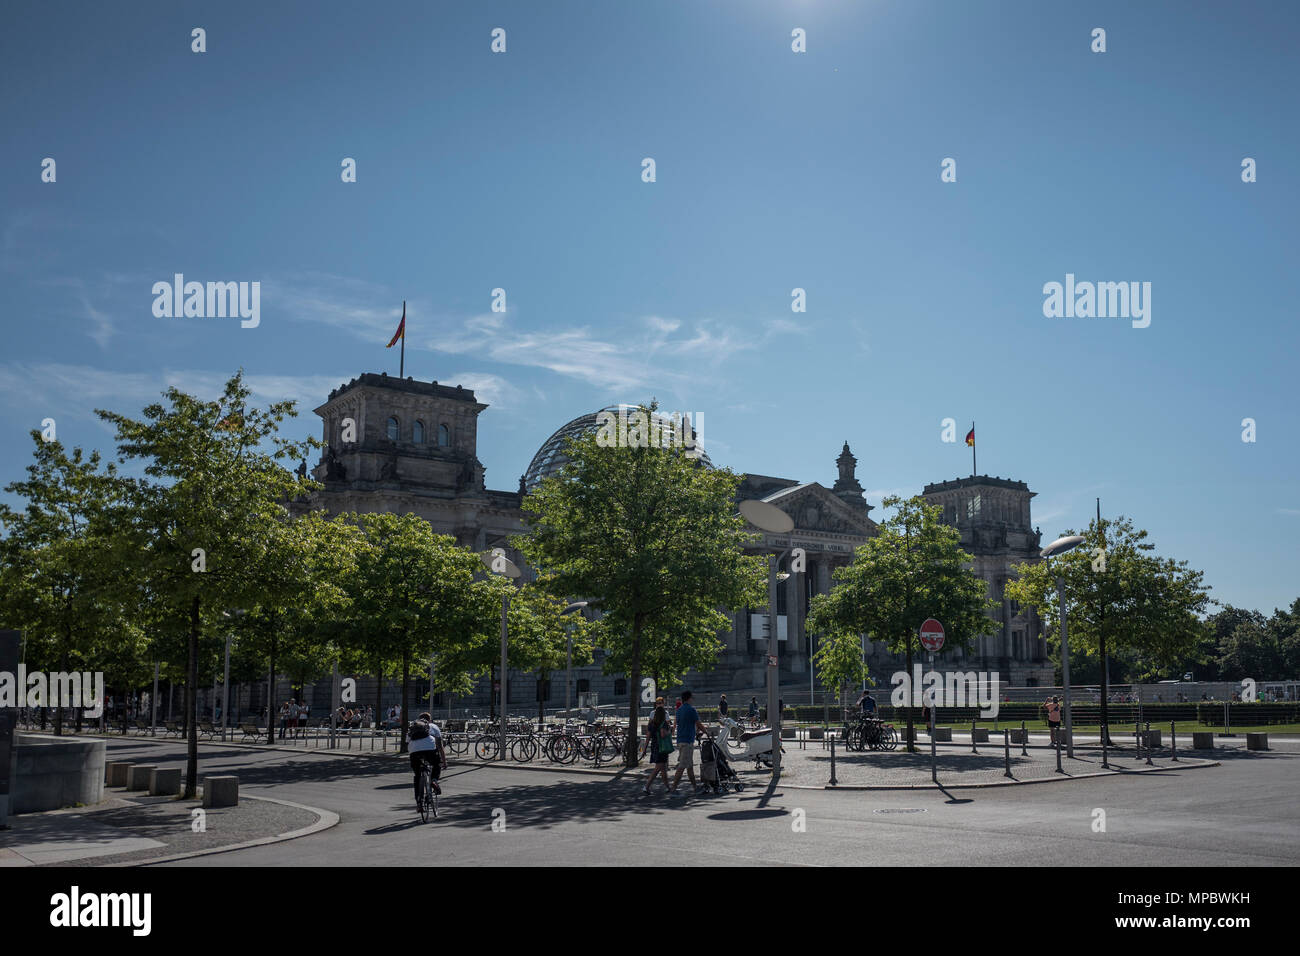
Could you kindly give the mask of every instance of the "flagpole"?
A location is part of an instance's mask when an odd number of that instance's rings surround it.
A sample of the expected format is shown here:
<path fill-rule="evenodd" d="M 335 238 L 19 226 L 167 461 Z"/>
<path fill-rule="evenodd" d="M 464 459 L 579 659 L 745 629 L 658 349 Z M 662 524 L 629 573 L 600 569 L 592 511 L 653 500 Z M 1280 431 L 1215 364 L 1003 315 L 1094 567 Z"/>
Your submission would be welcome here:
<path fill-rule="evenodd" d="M 972 450 L 972 478 L 976 477 L 977 473 L 976 457 L 975 423 L 973 419 L 971 428 L 972 440 L 971 444 Z"/>
<path fill-rule="evenodd" d="M 405 320 L 406 303 L 404 299 L 403 308 L 403 323 L 401 341 L 401 351 L 399 363 L 399 378 L 404 378 L 404 356 L 405 334 L 405 328 L 404 324 Z"/>

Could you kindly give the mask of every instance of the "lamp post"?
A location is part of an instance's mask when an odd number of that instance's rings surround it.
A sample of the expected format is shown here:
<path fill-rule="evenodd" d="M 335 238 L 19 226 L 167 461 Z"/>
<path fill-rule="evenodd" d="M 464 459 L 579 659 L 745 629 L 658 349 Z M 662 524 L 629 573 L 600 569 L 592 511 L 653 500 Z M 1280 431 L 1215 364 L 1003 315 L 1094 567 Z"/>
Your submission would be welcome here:
<path fill-rule="evenodd" d="M 1067 756 L 1073 759 L 1072 723 L 1069 666 L 1069 653 L 1067 619 L 1063 578 L 1057 573 L 1056 578 L 1060 621 L 1061 643 L 1062 675 L 1064 690 L 1064 730 L 1066 738 Z M 1074 535 L 1059 538 L 1052 542 L 1040 552 L 1040 556 L 1048 561 L 1050 574 L 1050 561 L 1052 557 L 1068 552 L 1084 542 L 1085 538 L 1079 535 Z"/>
<path fill-rule="evenodd" d="M 567 637 L 566 663 L 565 700 L 565 718 L 567 722 L 570 707 L 571 697 L 572 643 L 572 625 L 566 625 Z M 561 612 L 561 616 L 582 610 L 587 607 L 589 602 L 585 601 L 572 602 Z"/>
<path fill-rule="evenodd" d="M 232 641 L 233 634 L 228 628 L 226 636 L 224 655 L 224 672 L 222 698 L 221 739 L 225 742 L 228 719 L 229 695 L 230 661 Z M 247 613 L 246 609 L 241 608 L 228 612 L 223 612 L 223 617 L 232 618 L 237 621 L 243 618 Z"/>
<path fill-rule="evenodd" d="M 507 617 L 510 593 L 509 588 L 502 593 L 500 653 L 500 733 L 498 759 L 504 760 L 507 740 L 507 683 L 506 679 L 508 658 L 508 632 Z M 520 569 L 506 557 L 504 549 L 496 548 L 479 555 L 489 570 L 508 579 L 516 579 L 520 577 Z"/>
<path fill-rule="evenodd" d="M 768 708 L 769 724 L 772 735 L 772 766 L 774 779 L 779 773 L 781 765 L 779 694 L 779 647 L 776 606 L 777 564 L 791 549 L 786 551 L 776 552 L 770 558 L 768 581 L 768 628 L 769 632 L 767 666 L 768 684 Z M 768 502 L 756 498 L 739 503 L 740 513 L 749 523 L 763 531 L 775 534 L 792 534 L 794 526 L 793 519 L 783 511 Z"/>

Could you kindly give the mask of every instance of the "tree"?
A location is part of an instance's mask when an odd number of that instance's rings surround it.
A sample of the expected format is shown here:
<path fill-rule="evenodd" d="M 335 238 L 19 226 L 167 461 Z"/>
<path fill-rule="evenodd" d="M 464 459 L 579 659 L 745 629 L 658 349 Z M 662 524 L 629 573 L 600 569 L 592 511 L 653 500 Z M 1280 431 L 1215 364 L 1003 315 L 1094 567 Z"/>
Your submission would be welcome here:
<path fill-rule="evenodd" d="M 27 467 L 28 479 L 7 484 L 5 492 L 23 497 L 27 504 L 20 512 L 0 503 L 0 524 L 7 533 L 0 541 L 0 616 L 10 625 L 25 632 L 27 664 L 51 670 L 99 670 L 103 653 L 134 645 L 134 640 L 115 641 L 131 629 L 105 573 L 104 558 L 118 486 L 113 464 L 101 469 L 97 450 L 87 457 L 78 446 L 70 455 L 59 441 L 44 441 L 40 430 L 32 430 L 35 461 Z M 62 734 L 62 707 L 55 708 L 54 734 Z"/>
<path fill-rule="evenodd" d="M 1103 657 L 1103 682 L 1106 677 L 1104 648 L 1131 653 L 1138 662 L 1138 681 L 1174 668 L 1181 677 L 1183 663 L 1195 653 L 1205 629 L 1199 617 L 1212 602 L 1202 581 L 1203 573 L 1189 568 L 1186 563 L 1156 556 L 1145 530 L 1135 530 L 1130 519 L 1121 516 L 1115 520 L 1093 521 L 1083 533 L 1084 544 L 1047 562 L 1020 564 L 1014 569 L 1020 576 L 1006 587 L 1009 598 L 1036 609 L 1059 649 L 1059 617 L 1056 578 L 1060 575 L 1065 587 L 1071 653 Z M 1107 693 L 1101 695 L 1102 723 L 1107 724 Z"/>
<path fill-rule="evenodd" d="M 352 624 L 362 658 L 375 662 L 382 672 L 395 668 L 402 685 L 402 725 L 410 723 L 408 698 L 412 662 L 427 662 L 431 656 L 439 660 L 462 654 L 465 647 L 481 641 L 493 617 L 488 609 L 491 594 L 486 583 L 474 579 L 482 567 L 477 554 L 456 545 L 455 538 L 435 533 L 425 520 L 413 514 L 374 513 L 347 516 L 360 529 L 361 541 L 355 556 L 355 568 L 348 580 Z M 404 736 L 400 750 L 407 749 Z"/>
<path fill-rule="evenodd" d="M 317 441 L 293 442 L 277 435 L 282 420 L 297 415 L 293 401 L 278 402 L 263 410 L 249 406 L 250 393 L 239 372 L 227 382 L 218 401 L 204 402 L 171 386 L 165 393 L 166 405 L 157 402 L 145 408 L 140 419 L 101 409 L 96 413 L 115 428 L 120 458 L 142 462 L 147 479 L 130 482 L 130 503 L 117 544 L 121 566 L 138 577 L 140 593 L 171 608 L 188 612 L 188 633 L 185 710 L 188 727 L 188 759 L 184 797 L 193 799 L 197 786 L 197 678 L 201 634 L 228 608 L 291 606 L 298 596 L 277 586 L 277 568 L 294 545 L 286 504 L 316 486 L 311 480 L 296 477 L 279 462 L 304 458 Z"/>
<path fill-rule="evenodd" d="M 872 639 L 885 642 L 893 654 L 905 654 L 907 671 L 911 674 L 920 625 L 930 616 L 944 624 L 947 645 L 969 650 L 977 636 L 994 632 L 996 625 L 986 614 L 995 604 L 988 597 L 986 583 L 969 570 L 970 556 L 960 549 L 960 531 L 942 522 L 942 509 L 916 497 L 905 500 L 893 495 L 881 503 L 897 511 L 877 529 L 877 534 L 856 550 L 852 564 L 836 569 L 831 593 L 814 596 L 808 622 L 810 630 L 838 634 L 869 634 Z M 908 708 L 908 750 L 914 751 L 913 715 Z"/>
<path fill-rule="evenodd" d="M 646 663 L 647 634 L 656 648 L 670 634 L 686 658 L 700 660 L 730 622 L 725 612 L 760 601 L 765 579 L 764 557 L 745 555 L 741 549 L 751 539 L 732 502 L 740 479 L 732 471 L 707 469 L 679 447 L 667 448 L 643 439 L 657 407 L 653 402 L 628 415 L 628 440 L 613 444 L 595 433 L 569 440 L 564 451 L 568 461 L 559 474 L 545 479 L 523 502 L 534 530 L 514 543 L 534 567 L 546 569 L 541 585 L 558 598 L 587 597 L 604 612 L 593 635 L 605 652 L 605 673 L 625 673 L 629 680 L 629 728 L 625 748 L 626 766 L 637 766 L 639 686 Z"/>
<path fill-rule="evenodd" d="M 840 631 L 827 634 L 812 657 L 817 668 L 818 678 L 827 697 L 834 696 L 837 703 L 843 704 L 843 690 L 845 686 L 861 684 L 868 677 L 869 669 L 863 658 L 861 639 L 859 635 L 850 631 Z"/>

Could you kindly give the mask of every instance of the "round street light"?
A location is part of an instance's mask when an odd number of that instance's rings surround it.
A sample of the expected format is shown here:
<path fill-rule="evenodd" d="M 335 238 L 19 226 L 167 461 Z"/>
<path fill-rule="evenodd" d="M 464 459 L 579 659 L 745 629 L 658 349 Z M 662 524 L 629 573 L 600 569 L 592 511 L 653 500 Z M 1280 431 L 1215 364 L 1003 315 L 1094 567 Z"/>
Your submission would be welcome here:
<path fill-rule="evenodd" d="M 507 617 L 510 593 L 507 588 L 502 595 L 500 655 L 500 727 L 498 759 L 504 760 L 507 741 L 507 651 L 508 634 Z M 510 579 L 520 578 L 520 569 L 505 556 L 504 549 L 496 548 L 480 554 L 480 559 L 489 570 Z"/>
<path fill-rule="evenodd" d="M 769 563 L 768 594 L 768 721 L 772 739 L 772 760 L 773 780 L 779 775 L 781 763 L 779 696 L 779 653 L 776 590 L 777 581 L 784 579 L 776 572 L 782 553 L 775 553 Z M 739 502 L 739 513 L 752 525 L 771 534 L 792 535 L 794 524 L 792 517 L 771 503 L 756 498 Z"/>
<path fill-rule="evenodd" d="M 1072 720 L 1070 686 L 1068 633 L 1063 578 L 1058 574 L 1056 579 L 1060 620 L 1062 673 L 1064 689 L 1064 731 L 1066 740 L 1067 756 L 1073 758 Z M 1085 538 L 1080 535 L 1071 535 L 1058 538 L 1042 549 L 1039 555 L 1050 563 L 1051 558 L 1072 550 L 1084 542 Z M 1103 737 L 1107 728 L 1102 728 Z"/>
<path fill-rule="evenodd" d="M 570 708 L 571 698 L 572 640 L 572 627 L 566 627 L 567 635 L 566 667 L 565 702 L 565 719 L 567 723 Z M 572 602 L 561 612 L 561 616 L 580 611 L 589 606 L 589 602 L 585 601 Z"/>

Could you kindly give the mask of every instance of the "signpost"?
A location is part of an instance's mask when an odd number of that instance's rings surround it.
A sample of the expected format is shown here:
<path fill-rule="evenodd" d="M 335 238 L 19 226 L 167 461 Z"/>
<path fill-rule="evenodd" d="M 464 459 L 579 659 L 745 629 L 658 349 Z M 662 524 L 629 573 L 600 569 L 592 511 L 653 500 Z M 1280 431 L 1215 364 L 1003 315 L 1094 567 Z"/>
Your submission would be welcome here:
<path fill-rule="evenodd" d="M 933 618 L 928 618 L 920 627 L 920 640 L 922 645 L 929 653 L 930 670 L 933 672 L 934 653 L 941 650 L 945 640 L 945 632 L 940 622 Z M 937 705 L 937 700 L 933 696 L 929 702 L 929 732 L 931 740 L 932 774 L 932 780 L 937 784 L 937 755 L 935 737 L 935 724 Z"/>

